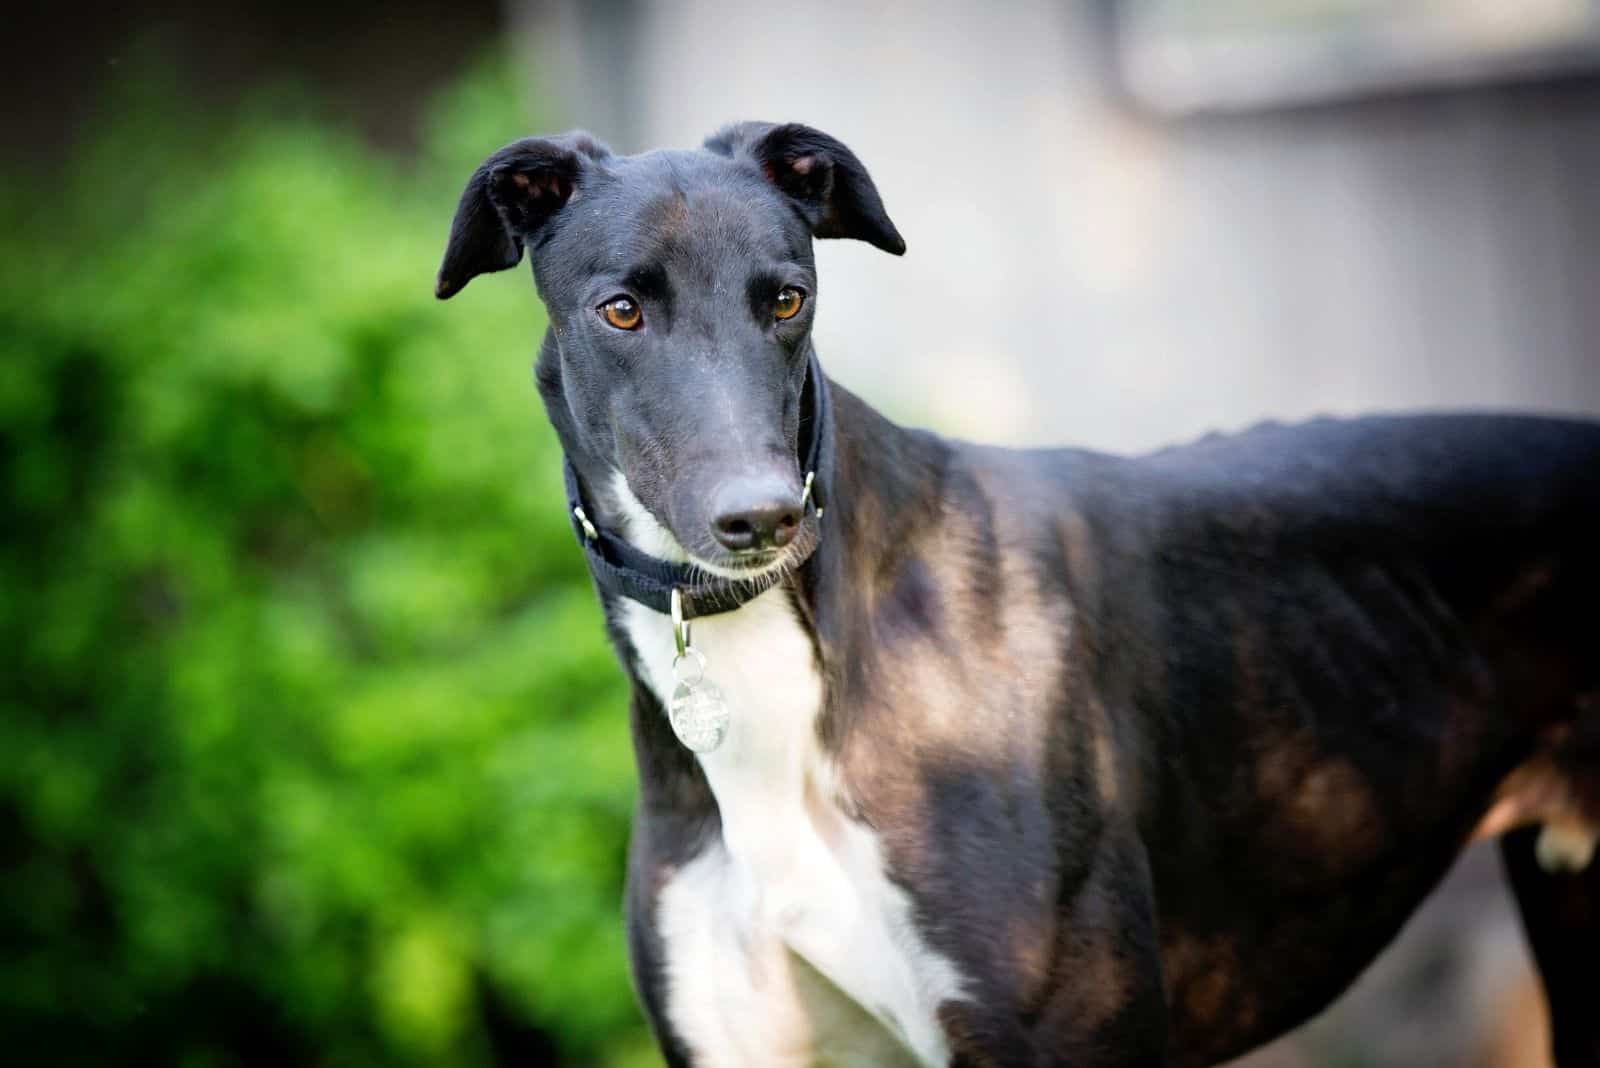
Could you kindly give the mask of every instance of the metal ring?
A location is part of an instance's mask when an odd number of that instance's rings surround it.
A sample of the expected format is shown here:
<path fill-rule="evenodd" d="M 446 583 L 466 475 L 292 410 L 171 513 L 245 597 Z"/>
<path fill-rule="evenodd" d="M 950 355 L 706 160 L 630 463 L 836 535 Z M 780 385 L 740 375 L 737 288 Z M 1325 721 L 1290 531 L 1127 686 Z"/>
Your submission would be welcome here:
<path fill-rule="evenodd" d="M 705 655 L 690 645 L 686 653 L 681 653 L 674 657 L 671 668 L 674 679 L 678 684 L 691 688 L 699 684 L 704 678 L 707 662 Z M 686 679 L 680 673 L 680 665 L 691 660 L 696 664 L 696 671 L 693 679 Z"/>
<path fill-rule="evenodd" d="M 683 658 L 692 647 L 689 622 L 683 618 L 682 597 L 681 589 L 675 587 L 671 591 L 670 598 L 671 620 L 677 660 Z"/>
<path fill-rule="evenodd" d="M 581 505 L 573 508 L 573 514 L 578 520 L 585 536 L 589 540 L 596 540 L 598 535 L 596 528 L 586 515 Z"/>

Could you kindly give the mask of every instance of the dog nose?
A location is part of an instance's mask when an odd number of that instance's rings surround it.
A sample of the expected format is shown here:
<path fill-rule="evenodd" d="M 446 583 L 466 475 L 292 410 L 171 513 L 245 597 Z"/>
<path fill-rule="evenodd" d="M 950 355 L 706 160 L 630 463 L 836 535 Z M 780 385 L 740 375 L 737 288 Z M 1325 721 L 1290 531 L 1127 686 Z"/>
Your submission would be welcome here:
<path fill-rule="evenodd" d="M 801 509 L 798 494 L 787 482 L 774 479 L 732 480 L 721 485 L 713 495 L 712 528 L 716 540 L 729 550 L 740 551 L 780 548 L 790 543 L 798 531 Z"/>

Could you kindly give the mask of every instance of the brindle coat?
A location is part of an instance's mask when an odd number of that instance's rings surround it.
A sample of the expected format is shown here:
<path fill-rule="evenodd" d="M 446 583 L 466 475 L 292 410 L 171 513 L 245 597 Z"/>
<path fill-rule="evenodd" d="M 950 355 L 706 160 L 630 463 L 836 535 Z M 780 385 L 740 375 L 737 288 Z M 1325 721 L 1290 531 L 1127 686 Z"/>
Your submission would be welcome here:
<path fill-rule="evenodd" d="M 893 878 L 909 892 L 923 937 L 958 966 L 972 995 L 940 1010 L 955 1065 L 1209 1065 L 1250 1049 L 1319 1012 L 1382 950 L 1476 832 L 1498 832 L 1552 1005 L 1559 1065 L 1600 1064 L 1593 970 L 1600 955 L 1600 863 L 1578 873 L 1549 874 L 1534 861 L 1535 824 L 1600 825 L 1600 424 L 1516 417 L 1420 416 L 1272 425 L 1129 459 L 1076 450 L 1014 451 L 970 445 L 894 425 L 836 384 L 819 548 L 787 583 L 825 685 L 818 733 L 864 823 L 881 834 Z M 799 149 L 763 151 L 757 127 L 740 172 L 739 136 L 631 172 L 588 140 L 525 142 L 539 151 L 493 157 L 465 194 L 439 288 L 447 296 L 477 272 L 515 264 L 525 241 L 554 323 L 539 361 L 539 387 L 568 454 L 590 486 L 633 461 L 596 431 L 595 397 L 573 387 L 575 331 L 565 290 L 586 273 L 552 221 L 590 168 L 610 167 L 594 196 L 636 197 L 646 208 L 569 226 L 592 246 L 605 227 L 671 227 L 673 246 L 627 245 L 671 276 L 697 219 L 697 183 L 739 181 L 742 198 L 794 199 L 813 233 L 899 242 L 855 156 L 814 130 L 800 152 L 834 165 L 832 183 L 797 189 L 783 171 Z M 719 811 L 695 757 L 676 742 L 607 603 L 614 636 L 635 681 L 631 721 L 641 781 L 626 903 L 638 990 L 671 1065 L 691 1063 L 665 1019 L 654 891 L 719 832 Z M 493 175 L 509 161 L 549 189 L 544 215 L 521 216 Z M 773 395 L 788 463 L 797 453 L 799 384 L 792 369 Z M 679 498 L 645 501 L 689 545 Z M 473 248 L 473 226 L 496 233 L 493 205 L 514 248 Z M 793 369 L 810 357 L 809 328 L 779 344 Z M 810 266 L 809 237 L 786 254 Z"/>

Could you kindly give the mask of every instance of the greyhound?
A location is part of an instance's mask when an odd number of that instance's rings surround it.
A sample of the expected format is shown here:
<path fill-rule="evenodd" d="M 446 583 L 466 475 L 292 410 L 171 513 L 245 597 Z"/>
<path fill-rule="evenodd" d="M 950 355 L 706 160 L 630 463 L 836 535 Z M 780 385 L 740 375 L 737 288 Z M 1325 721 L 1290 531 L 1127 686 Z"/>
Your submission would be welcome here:
<path fill-rule="evenodd" d="M 536 363 L 537 386 L 565 453 L 569 512 L 632 690 L 631 729 L 639 776 L 624 903 L 635 991 L 668 1065 L 1191 1066 L 1218 1063 L 1283 1033 L 1324 1008 L 1379 953 L 1472 839 L 1497 836 L 1548 996 L 1558 1066 L 1599 1064 L 1600 865 L 1590 865 L 1600 815 L 1600 423 L 1512 416 L 1426 415 L 1271 424 L 1137 457 L 977 446 L 894 425 L 822 373 L 810 337 L 819 299 L 812 238 L 853 238 L 899 256 L 906 247 L 857 155 L 809 126 L 741 123 L 691 150 L 616 156 L 584 133 L 518 141 L 491 155 L 465 185 L 436 285 L 440 299 L 527 256 L 550 322 Z"/>

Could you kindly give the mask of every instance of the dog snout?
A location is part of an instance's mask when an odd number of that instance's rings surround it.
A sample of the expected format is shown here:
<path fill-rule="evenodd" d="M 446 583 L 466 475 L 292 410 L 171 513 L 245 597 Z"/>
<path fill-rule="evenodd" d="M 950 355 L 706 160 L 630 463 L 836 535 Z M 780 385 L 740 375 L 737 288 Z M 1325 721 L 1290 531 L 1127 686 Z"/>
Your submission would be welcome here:
<path fill-rule="evenodd" d="M 732 480 L 719 486 L 712 498 L 712 530 L 715 538 L 724 547 L 733 551 L 751 551 L 784 547 L 792 541 L 799 528 L 801 513 L 800 491 L 788 481 L 770 477 Z"/>

